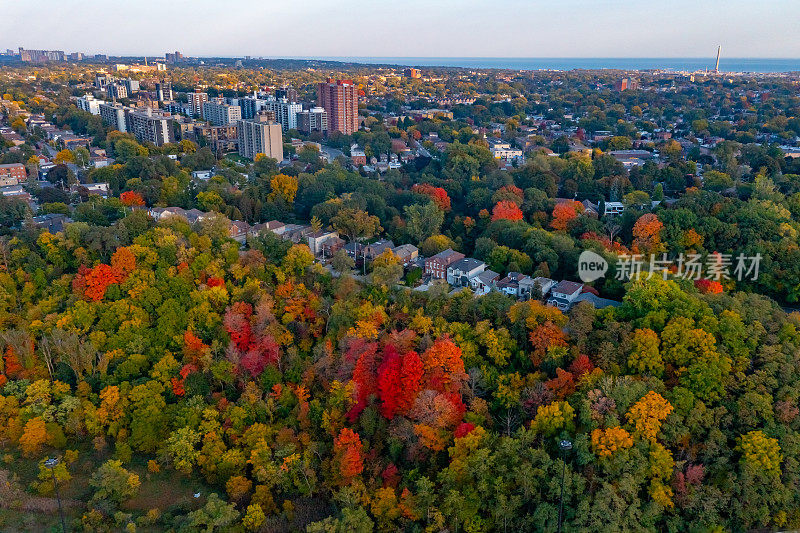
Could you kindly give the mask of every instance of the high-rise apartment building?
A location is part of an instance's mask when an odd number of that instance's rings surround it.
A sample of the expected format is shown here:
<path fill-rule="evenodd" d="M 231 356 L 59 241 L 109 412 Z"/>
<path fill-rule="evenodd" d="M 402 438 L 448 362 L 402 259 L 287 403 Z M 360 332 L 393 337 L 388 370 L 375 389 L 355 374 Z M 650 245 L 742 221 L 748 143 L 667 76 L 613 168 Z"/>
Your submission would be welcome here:
<path fill-rule="evenodd" d="M 19 52 L 20 60 L 24 62 L 34 62 L 36 63 L 52 61 L 66 61 L 66 55 L 64 51 L 46 50 L 27 50 L 19 46 Z"/>
<path fill-rule="evenodd" d="M 256 95 L 252 96 L 239 98 L 235 101 L 241 108 L 242 119 L 250 119 L 256 116 L 260 111 L 264 109 L 265 104 L 265 100 L 260 99 Z"/>
<path fill-rule="evenodd" d="M 189 106 L 189 111 L 192 116 L 198 115 L 203 119 L 203 104 L 208 101 L 208 94 L 197 89 L 195 92 L 187 94 Z"/>
<path fill-rule="evenodd" d="M 173 130 L 173 118 L 169 113 L 147 107 L 139 108 L 132 108 L 113 103 L 101 103 L 99 106 L 100 116 L 104 123 L 122 132 L 132 133 L 140 143 L 150 142 L 158 146 L 175 141 L 175 136 Z"/>
<path fill-rule="evenodd" d="M 108 98 L 113 99 L 122 99 L 128 97 L 128 91 L 126 86 L 122 83 L 113 83 L 105 86 L 105 88 Z"/>
<path fill-rule="evenodd" d="M 308 110 L 304 110 L 297 113 L 297 128 L 300 132 L 307 133 L 316 132 L 327 133 L 328 129 L 328 118 L 327 113 L 323 107 L 314 107 Z"/>
<path fill-rule="evenodd" d="M 227 104 L 223 98 L 216 98 L 203 104 L 203 116 L 207 121 L 216 126 L 234 124 L 242 119 L 241 109 L 240 106 Z"/>
<path fill-rule="evenodd" d="M 127 128 L 125 114 L 125 107 L 120 104 L 106 102 L 99 104 L 99 111 L 101 119 L 104 123 L 121 132 L 127 132 Z"/>
<path fill-rule="evenodd" d="M 151 142 L 157 146 L 172 142 L 175 140 L 172 126 L 173 120 L 169 114 L 163 113 L 148 107 L 141 109 L 132 109 L 130 108 L 126 110 L 126 124 L 128 132 L 133 133 L 139 142 Z"/>
<path fill-rule="evenodd" d="M 358 101 L 356 85 L 351 80 L 338 80 L 334 82 L 330 79 L 324 83 L 318 83 L 318 105 L 326 110 L 328 117 L 328 131 L 338 131 L 344 134 L 351 134 L 358 130 Z"/>
<path fill-rule="evenodd" d="M 95 74 L 95 79 L 94 86 L 99 89 L 104 90 L 106 86 L 114 82 L 114 77 L 111 75 L 103 72 Z"/>
<path fill-rule="evenodd" d="M 277 100 L 272 98 L 265 101 L 264 105 L 264 109 L 274 112 L 276 121 L 280 123 L 284 131 L 297 128 L 297 113 L 302 111 L 302 104 L 292 102 L 285 98 Z"/>
<path fill-rule="evenodd" d="M 284 98 L 290 102 L 297 102 L 298 98 L 296 89 L 290 86 L 285 86 L 275 90 L 275 98 L 278 100 Z"/>
<path fill-rule="evenodd" d="M 139 81 L 130 78 L 120 80 L 120 83 L 125 86 L 126 90 L 129 95 L 140 90 L 140 84 Z"/>
<path fill-rule="evenodd" d="M 182 53 L 178 51 L 173 52 L 167 52 L 165 55 L 165 59 L 167 63 L 176 63 L 182 61 L 183 57 Z"/>
<path fill-rule="evenodd" d="M 156 97 L 159 102 L 172 101 L 173 97 L 172 86 L 170 81 L 161 81 L 156 83 Z"/>
<path fill-rule="evenodd" d="M 281 125 L 271 120 L 268 114 L 260 114 L 252 119 L 237 121 L 239 154 L 243 157 L 254 160 L 259 153 L 279 161 L 283 161 L 283 142 Z"/>
<path fill-rule="evenodd" d="M 100 104 L 106 103 L 105 101 L 97 99 L 91 94 L 87 94 L 82 97 L 76 97 L 75 102 L 77 107 L 82 110 L 90 113 L 94 115 L 100 115 Z"/>

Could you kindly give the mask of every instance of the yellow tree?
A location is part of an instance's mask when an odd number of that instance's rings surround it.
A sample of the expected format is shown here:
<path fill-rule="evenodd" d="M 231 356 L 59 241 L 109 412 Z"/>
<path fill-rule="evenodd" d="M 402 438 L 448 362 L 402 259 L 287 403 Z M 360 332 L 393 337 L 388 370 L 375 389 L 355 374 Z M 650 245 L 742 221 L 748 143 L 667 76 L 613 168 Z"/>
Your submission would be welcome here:
<path fill-rule="evenodd" d="M 268 196 L 269 200 L 274 201 L 277 199 L 281 199 L 288 204 L 293 204 L 298 188 L 298 183 L 297 178 L 282 174 L 277 174 L 271 178 L 270 184 L 271 188 L 271 191 Z"/>
<path fill-rule="evenodd" d="M 782 459 L 781 449 L 776 439 L 768 437 L 761 431 L 753 431 L 741 436 L 739 445 L 737 448 L 742 454 L 742 463 L 746 466 L 758 471 L 763 471 L 775 476 L 779 477 L 781 473 L 780 466 Z"/>
<path fill-rule="evenodd" d="M 54 159 L 54 163 L 59 164 L 74 163 L 75 161 L 73 152 L 67 149 L 59 151 L 56 155 Z"/>
<path fill-rule="evenodd" d="M 33 457 L 39 454 L 47 439 L 47 433 L 44 419 L 40 417 L 36 417 L 27 421 L 25 425 L 24 431 L 19 441 L 19 445 L 23 453 L 27 457 Z"/>
<path fill-rule="evenodd" d="M 595 454 L 602 458 L 612 456 L 615 452 L 632 447 L 633 443 L 631 435 L 623 428 L 616 426 L 605 429 L 596 429 L 592 431 L 591 438 L 592 448 Z"/>
<path fill-rule="evenodd" d="M 634 427 L 634 435 L 639 436 L 654 441 L 660 429 L 663 420 L 672 412 L 673 408 L 671 404 L 659 394 L 653 391 L 649 391 L 646 395 L 633 405 L 627 414 L 627 419 Z"/>

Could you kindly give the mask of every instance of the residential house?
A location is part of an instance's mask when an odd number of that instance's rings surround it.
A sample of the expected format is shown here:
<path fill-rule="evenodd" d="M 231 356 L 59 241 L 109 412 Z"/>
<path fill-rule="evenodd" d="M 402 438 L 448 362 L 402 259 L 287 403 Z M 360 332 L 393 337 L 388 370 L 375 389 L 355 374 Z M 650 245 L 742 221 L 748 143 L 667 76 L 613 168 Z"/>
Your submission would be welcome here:
<path fill-rule="evenodd" d="M 447 273 L 447 268 L 452 264 L 464 258 L 464 254 L 460 253 L 448 248 L 448 249 L 426 259 L 425 262 L 425 274 L 434 279 L 446 279 Z"/>
<path fill-rule="evenodd" d="M 385 250 L 394 248 L 394 243 L 390 240 L 385 239 L 381 239 L 373 243 L 366 245 L 364 249 L 364 254 L 367 259 L 374 260 L 378 256 L 382 254 Z"/>
<path fill-rule="evenodd" d="M 624 212 L 625 208 L 621 202 L 615 201 L 610 201 L 605 203 L 604 216 L 615 216 L 620 215 Z"/>
<path fill-rule="evenodd" d="M 309 234 L 313 233 L 313 230 L 310 225 L 286 224 L 284 230 L 280 235 L 284 240 L 288 240 L 294 243 L 299 243 L 305 240 Z"/>
<path fill-rule="evenodd" d="M 536 286 L 534 279 L 528 276 L 525 276 L 518 281 L 518 298 L 522 300 L 528 300 L 532 298 L 535 294 L 535 290 Z"/>
<path fill-rule="evenodd" d="M 321 254 L 323 250 L 322 247 L 323 243 L 329 239 L 340 237 L 337 231 L 320 230 L 309 234 L 307 236 L 308 245 L 312 253 L 315 257 Z"/>
<path fill-rule="evenodd" d="M 63 231 L 66 224 L 73 222 L 72 219 L 63 214 L 57 213 L 52 213 L 33 217 L 33 222 L 38 228 L 46 229 L 49 233 L 54 234 L 58 232 Z"/>
<path fill-rule="evenodd" d="M 18 185 L 18 183 L 27 179 L 27 174 L 25 166 L 21 163 L 13 163 L 9 164 L 0 165 L 0 186 Z"/>
<path fill-rule="evenodd" d="M 260 223 L 255 225 L 251 227 L 250 232 L 250 236 L 256 236 L 261 233 L 266 231 L 270 231 L 276 235 L 281 236 L 286 229 L 287 225 L 281 222 L 276 220 L 272 220 L 264 223 Z"/>
<path fill-rule="evenodd" d="M 176 216 L 185 217 L 186 212 L 183 208 L 177 207 L 169 207 L 163 208 L 157 207 L 153 207 L 148 210 L 148 214 L 157 221 L 164 220 L 172 216 Z"/>
<path fill-rule="evenodd" d="M 189 223 L 194 223 L 199 222 L 209 216 L 209 214 L 199 210 L 195 208 L 186 211 L 183 214 Z"/>
<path fill-rule="evenodd" d="M 484 270 L 470 279 L 469 282 L 471 288 L 476 295 L 484 295 L 490 292 L 494 287 L 496 283 L 500 278 L 498 273 L 491 270 Z"/>
<path fill-rule="evenodd" d="M 350 257 L 355 259 L 363 255 L 363 251 L 364 245 L 356 241 L 352 241 L 347 243 L 344 247 L 345 251 Z"/>
<path fill-rule="evenodd" d="M 323 257 L 330 258 L 337 252 L 344 247 L 345 241 L 339 237 L 335 237 L 328 239 L 322 243 L 322 253 Z"/>
<path fill-rule="evenodd" d="M 587 199 L 582 202 L 584 207 L 583 216 L 590 216 L 596 218 L 599 216 L 598 210 L 598 206 L 589 200 Z"/>
<path fill-rule="evenodd" d="M 193 179 L 200 180 L 206 180 L 210 179 L 213 175 L 213 170 L 201 170 L 199 171 L 192 171 L 191 175 Z"/>
<path fill-rule="evenodd" d="M 590 292 L 583 292 L 577 296 L 573 302 L 573 306 L 583 301 L 591 303 L 596 309 L 602 309 L 608 307 L 617 307 L 621 305 L 621 302 L 600 297 Z"/>
<path fill-rule="evenodd" d="M 358 146 L 357 144 L 353 144 L 350 151 L 352 164 L 355 166 L 366 165 L 367 163 L 366 155 L 363 149 Z"/>
<path fill-rule="evenodd" d="M 528 276 L 518 272 L 509 272 L 506 277 L 496 283 L 496 288 L 505 294 L 516 298 L 520 297 L 519 285 L 521 280 L 525 280 Z"/>
<path fill-rule="evenodd" d="M 241 244 L 245 244 L 250 227 L 248 223 L 244 221 L 234 220 L 235 221 L 230 221 L 228 229 L 229 237 L 235 240 Z"/>
<path fill-rule="evenodd" d="M 486 266 L 484 262 L 473 258 L 464 258 L 449 265 L 447 269 L 447 282 L 451 285 L 458 287 L 466 287 L 470 285 L 470 279 L 477 275 L 481 272 L 485 270 Z"/>
<path fill-rule="evenodd" d="M 551 289 L 551 294 L 547 301 L 547 304 L 556 307 L 562 311 L 566 311 L 571 307 L 575 300 L 580 294 L 583 288 L 583 284 L 564 280 L 559 283 Z"/>
<path fill-rule="evenodd" d="M 545 298 L 556 284 L 554 280 L 544 277 L 537 277 L 533 279 L 533 284 L 532 291 L 529 297 Z"/>
<path fill-rule="evenodd" d="M 398 257 L 403 265 L 406 266 L 410 265 L 418 256 L 418 249 L 416 246 L 409 244 L 406 244 L 395 247 L 392 252 Z"/>
<path fill-rule="evenodd" d="M 110 194 L 110 187 L 108 183 L 87 183 L 85 184 L 75 184 L 71 186 L 70 191 L 72 194 L 80 192 L 81 189 L 85 189 L 89 195 L 97 195 L 103 198 L 108 198 Z"/>

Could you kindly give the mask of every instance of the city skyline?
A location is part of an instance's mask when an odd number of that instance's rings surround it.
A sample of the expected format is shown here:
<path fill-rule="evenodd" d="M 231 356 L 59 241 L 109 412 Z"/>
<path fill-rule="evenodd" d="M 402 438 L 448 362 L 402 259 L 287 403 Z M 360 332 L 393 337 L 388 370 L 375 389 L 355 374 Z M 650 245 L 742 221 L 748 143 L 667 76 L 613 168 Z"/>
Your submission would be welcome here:
<path fill-rule="evenodd" d="M 36 15 L 38 31 L 33 35 L 20 24 L 30 7 L 17 4 L 7 5 L 0 26 L 3 48 L 59 49 L 115 55 L 163 56 L 165 50 L 182 50 L 187 56 L 214 57 L 253 56 L 307 58 L 367 57 L 520 58 L 658 58 L 707 57 L 722 43 L 724 57 L 751 58 L 800 58 L 800 41 L 793 38 L 798 6 L 788 0 L 775 0 L 752 11 L 750 2 L 739 0 L 701 4 L 678 0 L 666 10 L 649 10 L 629 0 L 609 0 L 590 4 L 583 0 L 568 0 L 553 6 L 541 1 L 525 2 L 515 0 L 489 5 L 472 0 L 464 2 L 445 0 L 434 5 L 415 0 L 398 5 L 376 6 L 353 0 L 332 4 L 314 0 L 295 6 L 270 2 L 256 5 L 240 0 L 232 0 L 221 13 L 217 4 L 204 0 L 190 3 L 182 0 L 165 5 L 145 0 L 133 11 L 121 5 L 94 6 L 92 2 L 77 0 L 43 0 Z M 202 29 L 213 12 L 213 39 Z M 298 22 L 303 21 L 303 39 L 297 39 Z M 387 40 L 387 31 L 397 37 Z M 152 17 L 158 12 L 161 23 Z"/>

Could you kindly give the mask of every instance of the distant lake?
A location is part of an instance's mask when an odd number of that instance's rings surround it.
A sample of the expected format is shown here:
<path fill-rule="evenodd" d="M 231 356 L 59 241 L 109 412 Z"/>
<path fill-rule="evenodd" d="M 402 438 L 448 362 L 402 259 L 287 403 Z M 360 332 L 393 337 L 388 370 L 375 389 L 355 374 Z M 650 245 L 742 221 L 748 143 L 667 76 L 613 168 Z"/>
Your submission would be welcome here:
<path fill-rule="evenodd" d="M 304 57 L 301 59 L 317 59 L 372 64 L 386 64 L 423 67 L 440 66 L 475 68 L 488 68 L 522 70 L 562 70 L 585 69 L 589 70 L 604 69 L 639 70 L 664 69 L 683 71 L 713 70 L 716 57 L 708 58 L 485 58 L 467 57 L 461 58 L 441 57 Z M 727 58 L 723 56 L 720 61 L 720 70 L 724 72 L 756 72 L 763 73 L 800 71 L 800 59 L 742 58 Z"/>

